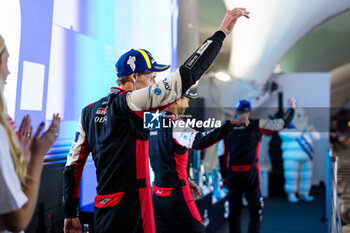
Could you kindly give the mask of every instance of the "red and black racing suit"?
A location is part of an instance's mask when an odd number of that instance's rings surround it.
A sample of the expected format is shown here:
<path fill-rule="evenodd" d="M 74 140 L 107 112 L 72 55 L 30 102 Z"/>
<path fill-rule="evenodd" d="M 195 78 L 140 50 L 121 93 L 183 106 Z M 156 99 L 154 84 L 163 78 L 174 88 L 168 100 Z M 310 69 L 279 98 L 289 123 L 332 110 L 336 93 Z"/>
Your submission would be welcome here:
<path fill-rule="evenodd" d="M 135 91 L 129 92 L 116 88 L 112 88 L 107 96 L 88 106 L 83 109 L 76 134 L 70 151 L 67 157 L 67 161 L 64 171 L 63 207 L 65 218 L 77 218 L 81 176 L 87 158 L 90 152 L 94 161 L 98 183 L 95 201 L 94 221 L 96 233 L 154 233 L 155 229 L 151 189 L 149 176 L 148 145 L 149 131 L 143 128 L 143 111 L 154 109 L 170 104 L 190 88 L 198 80 L 211 64 L 220 50 L 225 36 L 224 32 L 218 31 L 203 44 L 184 64 L 166 79 L 148 87 Z"/>
<path fill-rule="evenodd" d="M 249 229 L 248 233 L 259 233 L 262 217 L 263 199 L 261 196 L 260 171 L 259 166 L 259 153 L 261 138 L 262 134 L 271 134 L 281 130 L 289 125 L 293 117 L 294 113 L 294 109 L 289 109 L 286 113 L 283 118 L 272 120 L 254 119 L 250 119 L 250 123 L 248 127 L 235 127 L 233 131 L 224 138 L 224 150 L 219 150 L 224 152 L 223 156 L 219 154 L 220 170 L 223 178 L 227 178 L 227 182 L 229 190 L 230 216 L 230 233 L 241 233 L 241 221 L 240 217 L 242 205 L 242 196 L 244 192 L 247 201 L 250 215 Z M 229 159 L 227 164 L 228 157 Z"/>
<path fill-rule="evenodd" d="M 155 174 L 153 200 L 157 233 L 201 233 L 206 231 L 203 222 L 193 199 L 189 185 L 187 171 L 188 153 L 188 149 L 204 149 L 219 141 L 233 129 L 232 125 L 229 121 L 225 122 L 221 127 L 203 132 L 199 132 L 189 127 L 179 125 L 179 121 L 186 122 L 179 118 L 168 118 L 173 115 L 166 111 L 161 118 L 161 122 L 165 121 L 165 125 L 170 127 L 150 131 L 150 154 L 151 165 Z"/>

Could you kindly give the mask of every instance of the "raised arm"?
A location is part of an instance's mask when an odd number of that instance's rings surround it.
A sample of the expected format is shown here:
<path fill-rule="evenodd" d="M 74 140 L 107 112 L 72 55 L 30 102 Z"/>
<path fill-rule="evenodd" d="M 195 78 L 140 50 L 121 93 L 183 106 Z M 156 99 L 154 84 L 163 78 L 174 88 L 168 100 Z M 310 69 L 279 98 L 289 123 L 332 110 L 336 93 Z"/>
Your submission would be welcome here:
<path fill-rule="evenodd" d="M 290 107 L 284 115 L 283 118 L 274 119 L 272 120 L 260 119 L 259 122 L 259 127 L 263 135 L 264 134 L 271 134 L 282 130 L 290 124 L 293 118 L 294 114 L 295 105 L 295 101 L 294 97 L 293 97 L 288 100 L 289 107 Z"/>
<path fill-rule="evenodd" d="M 249 13 L 243 8 L 237 8 L 231 11 L 227 11 L 219 30 L 210 37 L 186 60 L 184 64 L 166 79 L 160 81 L 155 84 L 145 88 L 128 93 L 127 100 L 128 105 L 132 111 L 141 111 L 153 109 L 170 104 L 177 99 L 199 80 L 205 71 L 210 67 L 220 50 L 224 39 L 232 30 L 237 20 L 242 16 L 249 17 Z"/>
<path fill-rule="evenodd" d="M 189 127 L 179 127 L 179 124 L 173 128 L 173 139 L 180 145 L 188 149 L 193 149 L 198 150 L 207 148 L 224 138 L 227 134 L 231 132 L 234 126 L 240 126 L 246 124 L 247 116 L 243 115 L 238 118 L 233 120 L 224 122 L 221 127 L 209 130 L 202 132 L 197 131 Z"/>

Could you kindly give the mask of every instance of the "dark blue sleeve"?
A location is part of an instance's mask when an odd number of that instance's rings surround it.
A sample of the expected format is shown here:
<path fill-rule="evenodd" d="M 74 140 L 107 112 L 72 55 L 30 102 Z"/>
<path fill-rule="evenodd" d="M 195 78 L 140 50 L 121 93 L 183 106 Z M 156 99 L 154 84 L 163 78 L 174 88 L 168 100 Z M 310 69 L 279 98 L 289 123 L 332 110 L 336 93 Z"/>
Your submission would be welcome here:
<path fill-rule="evenodd" d="M 216 143 L 223 139 L 223 138 L 233 130 L 233 128 L 230 122 L 231 121 L 226 121 L 221 127 L 214 129 L 202 132 L 197 134 L 194 141 L 191 149 L 204 149 L 211 146 Z"/>

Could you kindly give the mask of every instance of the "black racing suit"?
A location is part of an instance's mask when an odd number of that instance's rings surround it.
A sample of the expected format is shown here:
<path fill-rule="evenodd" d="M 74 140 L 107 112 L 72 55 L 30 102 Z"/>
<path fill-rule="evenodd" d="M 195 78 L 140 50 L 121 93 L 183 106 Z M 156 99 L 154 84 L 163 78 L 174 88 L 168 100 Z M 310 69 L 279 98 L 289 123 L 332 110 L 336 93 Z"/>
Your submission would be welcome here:
<path fill-rule="evenodd" d="M 250 215 L 249 228 L 248 233 L 255 233 L 259 232 L 262 218 L 263 199 L 261 196 L 260 171 L 259 166 L 259 153 L 261 138 L 262 134 L 271 134 L 281 130 L 289 125 L 294 115 L 294 110 L 289 109 L 283 118 L 272 120 L 250 119 L 250 125 L 247 127 L 239 127 L 234 130 L 224 138 L 224 150 L 224 154 L 219 154 L 220 170 L 223 178 L 227 180 L 229 191 L 230 215 L 230 233 L 241 233 L 241 219 L 240 219 L 242 204 L 242 195 L 244 192 L 247 201 Z M 228 156 L 230 161 L 227 162 Z"/>
<path fill-rule="evenodd" d="M 224 32 L 218 31 L 211 37 L 178 69 L 166 79 L 148 87 L 130 92 L 116 88 L 112 88 L 107 96 L 88 106 L 82 110 L 78 128 L 70 151 L 67 157 L 67 161 L 64 171 L 63 207 L 65 218 L 77 218 L 81 176 L 87 158 L 90 152 L 94 161 L 98 183 L 95 201 L 94 221 L 96 233 L 154 233 L 155 229 L 149 172 L 148 151 L 148 145 L 149 131 L 143 127 L 143 111 L 160 108 L 173 102 L 189 89 L 202 75 L 212 63 L 220 49 L 225 36 Z"/>
<path fill-rule="evenodd" d="M 219 141 L 232 130 L 233 127 L 229 121 L 225 122 L 221 127 L 202 132 L 199 132 L 189 127 L 179 125 L 180 121 L 182 123 L 187 122 L 179 118 L 169 118 L 174 115 L 166 111 L 160 121 L 166 123 L 161 125 L 171 126 L 166 128 L 162 127 L 157 130 L 152 130 L 150 134 L 150 150 L 149 154 L 151 163 L 155 176 L 154 185 L 153 200 L 157 233 L 201 233 L 206 231 L 203 222 L 193 199 L 189 185 L 187 171 L 188 153 L 188 149 L 204 149 Z"/>

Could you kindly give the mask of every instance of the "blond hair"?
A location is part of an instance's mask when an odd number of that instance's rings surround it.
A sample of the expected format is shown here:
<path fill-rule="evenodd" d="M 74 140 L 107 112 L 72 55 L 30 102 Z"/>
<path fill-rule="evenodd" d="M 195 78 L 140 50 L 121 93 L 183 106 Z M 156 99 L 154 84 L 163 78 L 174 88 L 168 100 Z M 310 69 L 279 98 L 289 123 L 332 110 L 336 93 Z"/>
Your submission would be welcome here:
<path fill-rule="evenodd" d="M 128 76 L 122 76 L 118 77 L 117 82 L 118 86 L 125 85 L 126 83 L 130 81 L 130 75 L 126 75 Z M 151 71 L 146 70 L 142 72 L 133 73 L 137 76 L 148 74 L 153 72 Z"/>
<path fill-rule="evenodd" d="M 24 188 L 26 187 L 27 174 L 27 170 L 26 163 L 24 159 L 23 153 L 20 147 L 17 136 L 16 135 L 10 125 L 8 121 L 8 117 L 4 102 L 3 95 L 2 91 L 3 92 L 2 88 L 0 88 L 0 124 L 4 129 L 7 135 L 8 140 L 9 144 L 10 153 L 12 158 L 15 170 L 16 173 L 21 183 L 23 189 Z M 1 56 L 6 49 L 5 45 L 4 40 L 0 34 L 0 65 L 1 63 Z M 1 82 L 4 80 L 0 80 Z"/>
<path fill-rule="evenodd" d="M 3 37 L 0 35 L 0 53 L 1 55 L 5 47 L 5 45 Z"/>

